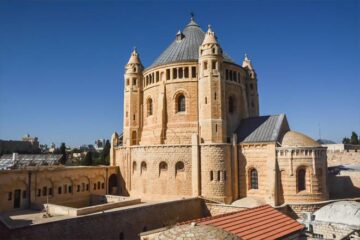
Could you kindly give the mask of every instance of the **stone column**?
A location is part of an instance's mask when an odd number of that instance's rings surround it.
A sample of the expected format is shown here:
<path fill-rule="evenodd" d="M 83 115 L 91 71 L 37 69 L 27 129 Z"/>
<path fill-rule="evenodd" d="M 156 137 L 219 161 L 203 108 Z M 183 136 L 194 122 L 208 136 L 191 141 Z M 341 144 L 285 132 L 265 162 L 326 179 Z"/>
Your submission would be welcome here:
<path fill-rule="evenodd" d="M 267 195 L 265 199 L 267 203 L 273 206 L 277 205 L 276 204 L 276 196 L 275 198 L 276 190 L 276 148 L 275 144 L 268 144 L 267 148 L 268 150 L 267 169 L 267 177 L 268 185 L 267 183 L 268 188 L 266 191 Z"/>
<path fill-rule="evenodd" d="M 198 134 L 193 134 L 192 137 L 192 196 L 197 197 L 195 196 L 200 196 L 201 192 L 200 187 L 200 167 L 199 148 L 199 139 Z"/>
<path fill-rule="evenodd" d="M 235 134 L 233 134 L 232 141 L 233 148 L 232 169 L 232 174 L 233 178 L 230 180 L 232 180 L 233 192 L 233 200 L 235 200 L 239 198 L 239 175 L 238 156 L 238 150 L 237 139 L 237 135 Z"/>

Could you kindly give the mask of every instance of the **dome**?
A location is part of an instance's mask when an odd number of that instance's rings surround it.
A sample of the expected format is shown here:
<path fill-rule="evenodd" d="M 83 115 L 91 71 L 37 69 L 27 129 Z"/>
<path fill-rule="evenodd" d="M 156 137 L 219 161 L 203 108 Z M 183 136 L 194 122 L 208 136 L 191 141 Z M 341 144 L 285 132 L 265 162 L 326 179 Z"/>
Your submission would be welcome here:
<path fill-rule="evenodd" d="M 293 131 L 289 131 L 284 134 L 282 141 L 282 147 L 320 147 L 321 145 L 317 142 L 311 138 L 301 133 Z"/>
<path fill-rule="evenodd" d="M 216 240 L 240 240 L 241 238 L 231 233 L 215 227 L 207 225 L 200 225 L 192 223 L 193 224 L 182 225 L 176 226 L 162 232 L 156 237 L 153 239 L 170 240 L 180 239 L 203 240 L 209 239 Z"/>
<path fill-rule="evenodd" d="M 197 61 L 199 57 L 199 48 L 202 44 L 205 37 L 205 33 L 195 21 L 192 19 L 186 26 L 182 32 L 178 32 L 177 36 L 167 49 L 161 53 L 161 55 L 151 64 L 149 68 L 157 66 L 176 62 L 187 61 Z M 224 61 L 234 63 L 234 61 L 224 52 Z"/>
<path fill-rule="evenodd" d="M 351 201 L 341 201 L 333 203 L 332 203 L 325 206 L 321 208 L 314 213 L 315 217 L 315 220 L 334 223 L 344 224 L 356 226 L 360 227 L 360 204 L 359 202 Z"/>

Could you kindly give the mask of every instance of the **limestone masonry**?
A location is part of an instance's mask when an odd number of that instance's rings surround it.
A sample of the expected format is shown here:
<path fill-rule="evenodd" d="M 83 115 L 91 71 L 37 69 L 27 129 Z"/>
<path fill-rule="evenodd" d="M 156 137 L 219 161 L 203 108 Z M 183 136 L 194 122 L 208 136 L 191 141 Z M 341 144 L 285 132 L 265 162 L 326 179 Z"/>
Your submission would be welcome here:
<path fill-rule="evenodd" d="M 181 197 L 199 196 L 221 202 L 230 203 L 239 199 L 252 197 L 273 205 L 295 202 L 319 201 L 328 199 L 327 180 L 327 164 L 326 149 L 312 139 L 300 133 L 291 131 L 285 115 L 259 116 L 259 103 L 257 75 L 250 59 L 246 55 L 241 64 L 236 63 L 223 50 L 210 25 L 206 34 L 192 18 L 184 29 L 176 34 L 170 46 L 147 68 L 142 65 L 138 51 L 134 49 L 125 67 L 124 84 L 123 144 L 120 144 L 121 137 L 115 132 L 112 137 L 111 165 L 120 167 L 121 185 L 118 190 L 120 194 L 133 196 L 148 200 L 169 199 Z"/>

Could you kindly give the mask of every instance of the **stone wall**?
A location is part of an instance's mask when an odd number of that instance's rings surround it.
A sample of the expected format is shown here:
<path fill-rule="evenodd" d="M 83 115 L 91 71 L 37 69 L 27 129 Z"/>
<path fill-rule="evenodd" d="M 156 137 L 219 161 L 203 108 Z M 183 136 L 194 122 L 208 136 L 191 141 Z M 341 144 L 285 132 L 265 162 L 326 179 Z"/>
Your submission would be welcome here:
<path fill-rule="evenodd" d="M 343 199 L 331 200 L 316 202 L 311 203 L 309 202 L 297 203 L 293 203 L 285 204 L 276 208 L 283 213 L 295 219 L 300 218 L 304 212 L 308 212 L 313 213 L 318 210 L 322 207 L 334 202 L 341 201 L 356 201 L 360 202 L 360 198 L 349 198 L 347 199 Z"/>
<path fill-rule="evenodd" d="M 328 182 L 330 197 L 333 198 L 343 198 L 360 197 L 360 171 L 341 171 L 336 175 L 335 175 L 331 173 L 328 174 Z"/>
<path fill-rule="evenodd" d="M 312 225 L 314 235 L 314 239 L 319 239 L 317 238 L 326 239 L 334 239 L 338 240 L 343 239 L 348 236 L 354 231 L 350 226 L 342 224 L 330 223 L 318 221 L 314 221 Z M 348 238 L 351 239 L 353 238 Z"/>
<path fill-rule="evenodd" d="M 9 231 L 0 227 L 0 237 L 4 239 L 28 239 L 30 240 L 49 239 L 55 240 L 68 239 L 139 239 L 138 234 L 144 231 L 147 231 L 170 225 L 174 225 L 175 223 L 208 216 L 210 214 L 206 211 L 206 207 L 201 199 L 197 198 L 196 198 L 152 204 L 135 206 L 121 209 L 121 210 L 82 216 L 74 218 L 34 225 L 28 227 L 20 228 Z"/>
<path fill-rule="evenodd" d="M 4 211 L 14 209 L 15 207 L 24 209 L 33 206 L 42 206 L 43 203 L 49 202 L 49 203 L 65 205 L 71 207 L 81 207 L 89 204 L 89 197 L 91 194 L 100 195 L 105 195 L 108 191 L 108 179 L 113 174 L 118 175 L 118 167 L 69 167 L 58 166 L 54 167 L 49 167 L 31 168 L 19 170 L 8 170 L 0 171 L 0 211 Z M 19 206 L 15 206 L 15 199 L 19 200 Z M 16 194 L 20 194 L 17 199 Z"/>
<path fill-rule="evenodd" d="M 207 198 L 219 201 L 228 203 L 232 201 L 231 180 L 232 179 L 231 172 L 231 144 L 214 144 L 204 145 L 206 144 L 200 146 L 201 166 L 201 195 Z"/>
<path fill-rule="evenodd" d="M 226 204 L 208 203 L 206 203 L 207 208 L 212 216 L 214 216 L 226 213 L 235 212 L 248 209 L 249 208 L 244 208 L 230 205 Z"/>
<path fill-rule="evenodd" d="M 155 146 L 135 146 L 128 148 L 120 148 L 119 150 L 118 157 L 124 159 L 118 161 L 119 166 L 126 183 L 126 187 L 131 196 L 136 196 L 146 200 L 170 199 L 175 197 L 192 195 L 192 145 L 157 145 Z M 125 151 L 129 151 L 127 155 L 123 158 Z"/>
<path fill-rule="evenodd" d="M 354 150 L 349 150 L 349 152 L 345 151 L 341 152 L 332 152 L 328 151 L 327 154 L 328 167 L 334 166 L 348 164 L 360 164 L 360 151 L 355 152 Z"/>

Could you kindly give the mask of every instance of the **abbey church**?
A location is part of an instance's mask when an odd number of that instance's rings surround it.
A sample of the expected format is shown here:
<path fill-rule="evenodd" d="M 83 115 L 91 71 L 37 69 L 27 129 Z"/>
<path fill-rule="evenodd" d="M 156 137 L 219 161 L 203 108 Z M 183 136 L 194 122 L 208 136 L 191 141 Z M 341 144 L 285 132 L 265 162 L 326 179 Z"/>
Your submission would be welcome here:
<path fill-rule="evenodd" d="M 222 48 L 218 38 L 210 25 L 205 33 L 192 18 L 182 31 L 177 32 L 172 42 L 151 65 L 145 68 L 142 64 L 139 53 L 134 49 L 126 66 L 124 79 L 123 133 L 121 137 L 115 132 L 112 137 L 111 166 L 119 166 L 121 182 L 119 194 L 139 197 L 148 201 L 200 196 L 206 199 L 227 203 L 232 203 L 248 199 L 254 199 L 273 205 L 295 202 L 314 202 L 328 199 L 326 149 L 312 139 L 302 134 L 291 130 L 285 114 L 260 116 L 259 111 L 258 78 L 251 61 L 247 56 L 239 63 L 230 57 Z"/>

